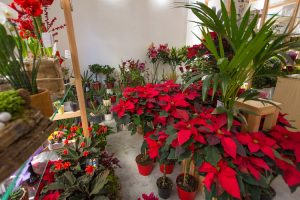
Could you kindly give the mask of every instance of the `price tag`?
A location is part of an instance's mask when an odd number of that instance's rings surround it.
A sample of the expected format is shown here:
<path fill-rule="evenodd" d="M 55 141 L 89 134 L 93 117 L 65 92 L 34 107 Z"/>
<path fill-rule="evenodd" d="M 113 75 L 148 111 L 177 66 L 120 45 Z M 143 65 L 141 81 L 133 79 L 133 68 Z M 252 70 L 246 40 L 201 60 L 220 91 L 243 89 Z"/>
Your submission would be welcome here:
<path fill-rule="evenodd" d="M 71 52 L 69 50 L 65 50 L 65 58 L 67 59 L 71 59 Z"/>
<path fill-rule="evenodd" d="M 43 33 L 42 34 L 42 38 L 43 44 L 45 48 L 49 48 L 53 46 L 53 38 L 52 34 L 51 34 L 47 32 Z"/>

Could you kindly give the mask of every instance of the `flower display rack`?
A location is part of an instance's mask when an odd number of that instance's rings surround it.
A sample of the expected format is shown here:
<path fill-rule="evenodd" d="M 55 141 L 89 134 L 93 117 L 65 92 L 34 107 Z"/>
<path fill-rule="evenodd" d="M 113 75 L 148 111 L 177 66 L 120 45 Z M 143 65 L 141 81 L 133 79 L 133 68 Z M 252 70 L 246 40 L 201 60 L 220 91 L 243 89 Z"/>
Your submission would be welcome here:
<path fill-rule="evenodd" d="M 0 155 L 1 159 L 0 172 L 0 183 L 4 180 L 18 169 L 46 140 L 50 133 L 55 130 L 56 124 L 48 119 L 48 118 L 43 116 L 40 111 L 34 109 L 30 109 L 25 111 L 23 117 L 15 120 L 9 123 L 0 133 Z"/>

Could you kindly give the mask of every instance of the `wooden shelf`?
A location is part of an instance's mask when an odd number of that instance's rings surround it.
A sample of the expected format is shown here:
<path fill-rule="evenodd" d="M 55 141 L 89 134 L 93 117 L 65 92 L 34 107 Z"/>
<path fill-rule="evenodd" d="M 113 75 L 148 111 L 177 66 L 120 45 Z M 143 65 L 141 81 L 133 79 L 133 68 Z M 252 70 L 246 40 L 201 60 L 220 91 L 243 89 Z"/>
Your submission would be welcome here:
<path fill-rule="evenodd" d="M 0 156 L 1 160 L 0 171 L 0 182 L 4 181 L 7 178 L 11 175 L 43 144 L 47 139 L 49 135 L 53 132 L 56 127 L 56 123 L 52 122 L 46 117 L 44 117 L 39 114 L 34 115 L 36 116 L 28 117 L 23 119 L 19 119 L 8 124 L 6 128 L 0 132 L 1 139 L 0 144 Z M 38 120 L 37 119 L 38 116 L 42 116 Z"/>
<path fill-rule="evenodd" d="M 65 112 L 62 114 L 58 114 L 58 113 L 54 116 L 53 120 L 51 116 L 50 120 L 51 119 L 54 121 L 66 119 L 80 117 L 81 115 L 81 111 L 79 110 L 75 112 Z"/>

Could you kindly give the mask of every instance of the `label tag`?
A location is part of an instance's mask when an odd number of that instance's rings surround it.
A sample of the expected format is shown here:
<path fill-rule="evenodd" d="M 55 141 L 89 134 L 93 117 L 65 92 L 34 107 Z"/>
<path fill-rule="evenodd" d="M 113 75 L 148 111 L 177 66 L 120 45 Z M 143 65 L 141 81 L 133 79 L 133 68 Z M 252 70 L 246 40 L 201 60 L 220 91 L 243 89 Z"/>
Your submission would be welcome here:
<path fill-rule="evenodd" d="M 71 59 L 71 52 L 69 50 L 65 50 L 65 58 L 67 59 Z"/>
<path fill-rule="evenodd" d="M 224 103 L 218 100 L 217 101 L 217 107 L 216 105 L 217 109 L 219 107 L 224 107 Z"/>
<path fill-rule="evenodd" d="M 57 43 L 55 42 L 52 49 L 52 56 L 55 56 L 57 51 Z"/>
<path fill-rule="evenodd" d="M 52 34 L 51 34 L 47 32 L 43 33 L 42 34 L 42 38 L 43 44 L 45 48 L 49 48 L 53 46 L 53 38 Z"/>

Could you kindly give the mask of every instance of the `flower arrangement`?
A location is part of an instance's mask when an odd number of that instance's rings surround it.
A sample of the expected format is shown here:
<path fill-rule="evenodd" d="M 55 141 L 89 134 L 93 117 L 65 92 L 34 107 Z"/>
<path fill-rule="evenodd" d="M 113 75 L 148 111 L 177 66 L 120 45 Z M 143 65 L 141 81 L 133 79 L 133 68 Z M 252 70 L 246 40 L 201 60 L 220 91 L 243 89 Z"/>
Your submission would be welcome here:
<path fill-rule="evenodd" d="M 145 63 L 141 62 L 138 60 L 131 59 L 129 60 L 123 61 L 121 65 L 119 65 L 119 67 L 121 75 L 121 85 L 124 87 L 134 87 L 140 85 L 144 85 L 146 81 L 144 76 L 147 76 L 147 71 L 145 67 Z"/>
<path fill-rule="evenodd" d="M 64 137 L 64 134 L 66 134 L 62 131 L 54 131 L 53 134 L 52 132 L 48 138 L 48 141 L 52 144 L 57 143 L 61 143 Z"/>
<path fill-rule="evenodd" d="M 49 195 L 55 199 L 64 197 L 66 198 L 74 196 L 84 199 L 92 199 L 97 197 L 101 198 L 106 197 L 116 197 L 118 191 L 112 191 L 107 188 L 114 188 L 114 185 L 118 184 L 117 179 L 114 173 L 115 168 L 120 167 L 119 162 L 114 156 L 103 150 L 103 145 L 97 136 L 100 134 L 105 134 L 108 130 L 108 128 L 104 126 L 98 127 L 98 132 L 93 133 L 90 138 L 85 138 L 81 136 L 76 138 L 75 145 L 71 145 L 66 142 L 65 144 L 65 148 L 57 151 L 58 155 L 60 155 L 61 159 L 52 163 L 47 172 L 43 178 L 44 183 L 44 187 L 41 194 L 43 198 L 41 199 L 49 198 Z M 77 127 L 71 127 L 71 132 L 78 131 Z M 82 189 L 83 187 L 87 189 Z"/>
<path fill-rule="evenodd" d="M 58 18 L 49 19 L 48 8 L 53 4 L 53 0 L 39 1 L 31 1 L 15 0 L 9 5 L 18 12 L 18 19 L 14 20 L 14 23 L 16 23 L 21 36 L 24 39 L 29 43 L 33 41 L 38 44 L 40 48 L 40 52 L 43 56 L 46 55 L 51 58 L 52 54 L 52 47 L 45 47 L 43 43 L 43 33 L 48 33 L 55 37 L 58 34 L 57 31 L 64 28 L 66 24 L 55 27 L 53 27 Z M 44 22 L 42 16 L 44 14 Z"/>
<path fill-rule="evenodd" d="M 160 64 L 162 63 L 164 64 L 168 62 L 168 58 L 170 50 L 168 46 L 168 44 L 161 44 L 156 47 L 152 42 L 148 49 L 147 56 L 152 64 L 153 64 L 153 70 L 151 80 L 152 83 L 157 83 L 159 82 L 158 77 L 158 69 Z"/>
<path fill-rule="evenodd" d="M 124 98 L 120 100 L 119 104 L 113 108 L 121 120 L 127 120 L 131 123 L 130 128 L 133 132 L 137 131 L 137 126 L 142 125 L 144 129 L 144 148 L 151 159 L 167 159 L 180 161 L 188 160 L 184 174 L 177 179 L 177 184 L 185 191 L 195 191 L 198 183 L 189 173 L 189 168 L 192 163 L 199 169 L 199 173 L 204 176 L 205 190 L 209 200 L 214 197 L 221 199 L 234 198 L 255 199 L 256 194 L 272 196 L 271 182 L 276 176 L 281 175 L 289 186 L 294 188 L 300 184 L 300 172 L 296 167 L 300 160 L 299 148 L 300 132 L 291 132 L 286 128 L 291 126 L 280 114 L 277 125 L 271 130 L 267 132 L 249 133 L 240 132 L 242 123 L 233 118 L 232 125 L 229 129 L 227 114 L 217 114 L 215 107 L 201 102 L 204 87 L 201 81 L 193 84 L 184 91 L 180 89 L 180 85 L 169 82 L 162 84 L 148 84 L 144 87 L 128 88 L 123 91 Z"/>

